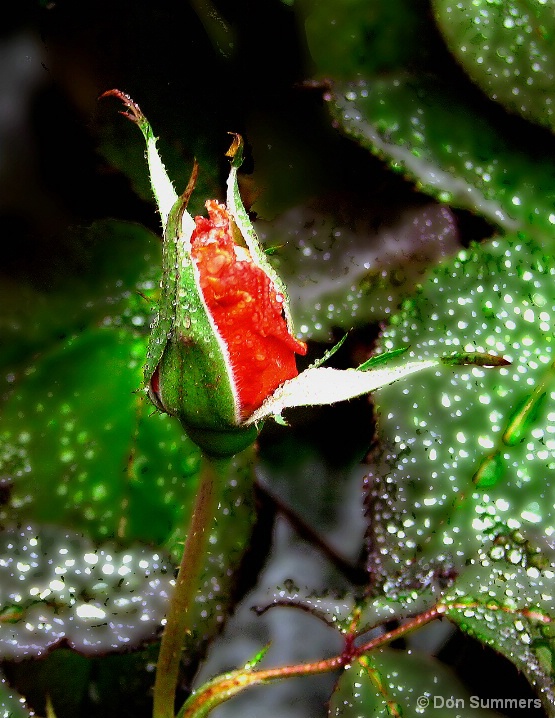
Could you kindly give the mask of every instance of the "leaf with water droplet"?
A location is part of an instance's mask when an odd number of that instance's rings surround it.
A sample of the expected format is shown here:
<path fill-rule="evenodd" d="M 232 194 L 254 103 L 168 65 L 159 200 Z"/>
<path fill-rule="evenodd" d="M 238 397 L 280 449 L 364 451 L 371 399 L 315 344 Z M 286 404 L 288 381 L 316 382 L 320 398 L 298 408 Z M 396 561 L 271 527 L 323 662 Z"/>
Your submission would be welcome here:
<path fill-rule="evenodd" d="M 374 198 L 367 196 L 356 204 L 331 202 L 321 207 L 300 207 L 289 211 L 270 223 L 259 221 L 256 227 L 266 245 L 280 245 L 271 259 L 286 283 L 297 333 L 304 339 L 330 341 L 334 327 L 348 330 L 367 323 L 380 321 L 398 307 L 402 299 L 411 293 L 426 268 L 441 258 L 454 254 L 458 248 L 458 236 L 453 215 L 448 208 L 430 204 L 402 209 L 402 216 L 383 218 L 376 230 L 376 217 L 383 208 L 373 206 Z"/>
<path fill-rule="evenodd" d="M 140 388 L 147 339 L 134 331 L 108 327 L 88 330 L 46 353 L 29 368 L 4 401 L 0 423 L 0 461 L 7 501 L 0 509 L 2 522 L 29 521 L 79 530 L 98 543 L 115 537 L 120 546 L 139 541 L 167 549 L 176 565 L 180 560 L 187 517 L 190 512 L 198 481 L 199 449 L 183 432 L 178 422 L 154 412 Z M 187 660 L 194 663 L 202 646 L 222 625 L 234 602 L 237 574 L 250 537 L 254 518 L 252 465 L 243 466 L 238 458 L 235 473 L 221 497 L 217 525 L 211 538 L 206 567 L 198 589 L 199 600 L 194 604 L 196 630 L 188 637 Z"/>
<path fill-rule="evenodd" d="M 138 544 L 120 548 L 113 542 L 98 545 L 78 534 L 58 528 L 26 524 L 24 528 L 12 526 L 0 531 L 0 654 L 3 660 L 9 660 L 40 656 L 63 641 L 81 653 L 90 654 L 133 648 L 159 635 L 169 595 L 172 590 L 174 573 L 168 554 Z"/>
<path fill-rule="evenodd" d="M 102 328 L 89 330 L 47 353 L 29 369 L 5 402 L 0 420 L 0 448 L 1 470 L 9 487 L 9 502 L 0 510 L 4 521 L 27 520 L 56 524 L 81 530 L 98 541 L 115 535 L 122 541 L 140 540 L 162 546 L 181 522 L 182 511 L 191 506 L 198 478 L 199 454 L 195 445 L 185 437 L 179 425 L 164 416 L 154 414 L 140 389 L 146 340 L 123 329 Z"/>
<path fill-rule="evenodd" d="M 499 2 L 480 0 L 457 2 L 450 0 L 433 0 L 433 5 L 438 24 L 451 51 L 472 79 L 493 99 L 503 104 L 506 108 L 553 130 L 555 126 L 555 68 L 553 9 L 551 3 L 534 0 L 506 0 Z"/>
<path fill-rule="evenodd" d="M 416 183 L 417 188 L 451 205 L 469 209 L 508 231 L 520 228 L 546 242 L 551 242 L 554 223 L 555 179 L 551 158 L 555 150 L 555 138 L 547 134 L 542 142 L 538 142 L 538 129 L 532 126 L 527 133 L 521 121 L 489 112 L 485 103 L 459 91 L 437 77 L 413 77 L 401 76 L 396 78 L 361 80 L 351 83 L 336 83 L 330 96 L 329 109 L 334 121 L 345 133 L 380 157 L 386 159 L 394 170 L 399 171 Z"/>
<path fill-rule="evenodd" d="M 471 706 L 469 693 L 448 668 L 431 656 L 414 652 L 409 653 L 389 648 L 383 648 L 370 654 L 359 657 L 342 672 L 330 700 L 328 718 L 359 718 L 366 715 L 375 718 L 390 718 L 394 716 L 413 716 L 424 715 L 429 711 L 441 718 L 453 717 L 454 705 L 464 706 L 464 718 L 495 718 L 497 714 L 481 708 Z M 445 706 L 443 702 L 447 697 L 460 702 Z"/>
<path fill-rule="evenodd" d="M 30 718 L 33 714 L 25 705 L 24 699 L 11 689 L 3 673 L 0 673 L 0 715 L 3 718 Z"/>
<path fill-rule="evenodd" d="M 449 352 L 488 351 L 511 360 L 511 366 L 492 369 L 477 367 L 443 367 L 434 373 L 379 390 L 375 396 L 382 450 L 372 471 L 381 485 L 373 499 L 373 479 L 368 480 L 372 561 L 368 569 L 379 573 L 379 580 L 393 596 L 408 579 L 406 565 L 423 576 L 412 584 L 415 589 L 426 584 L 426 566 L 440 558 L 436 570 L 441 578 L 442 564 L 448 576 L 456 574 L 481 547 L 496 536 L 502 528 L 533 528 L 547 537 L 555 530 L 555 484 L 552 479 L 555 466 L 553 361 L 554 289 L 555 264 L 535 243 L 512 237 L 463 250 L 456 259 L 439 266 L 394 319 L 381 343 L 386 351 L 410 344 L 409 356 L 430 357 Z M 506 442 L 507 427 L 518 430 L 519 441 Z M 532 400 L 540 386 L 545 397 L 539 404 Z"/>
<path fill-rule="evenodd" d="M 541 698 L 549 716 L 555 716 L 555 602 L 554 583 L 555 555 L 552 548 L 540 552 L 533 544 L 534 537 L 523 546 L 515 542 L 513 536 L 501 536 L 486 550 L 482 550 L 446 592 L 441 602 L 446 606 L 446 615 L 463 630 L 484 643 L 488 644 L 515 664 L 526 676 Z M 535 564 L 542 553 L 547 560 L 544 569 L 538 569 Z M 521 562 L 515 563 L 514 554 L 518 554 Z"/>

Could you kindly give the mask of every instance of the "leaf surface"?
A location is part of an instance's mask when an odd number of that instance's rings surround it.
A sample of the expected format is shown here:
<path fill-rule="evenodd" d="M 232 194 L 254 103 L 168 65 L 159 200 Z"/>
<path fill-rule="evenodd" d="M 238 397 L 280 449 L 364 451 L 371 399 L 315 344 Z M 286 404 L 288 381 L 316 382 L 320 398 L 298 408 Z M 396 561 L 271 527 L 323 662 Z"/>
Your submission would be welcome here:
<path fill-rule="evenodd" d="M 391 553 L 382 558 L 394 570 L 419 555 L 425 561 L 441 555 L 461 566 L 504 527 L 516 529 L 524 526 L 548 535 L 555 529 L 554 487 L 550 478 L 555 460 L 552 423 L 555 392 L 552 375 L 554 341 L 552 311 L 555 301 L 552 261 L 535 244 L 514 238 L 465 249 L 456 259 L 437 268 L 413 299 L 407 302 L 382 341 L 386 351 L 408 343 L 412 356 L 432 357 L 451 351 L 488 351 L 511 360 L 511 367 L 491 370 L 478 367 L 442 369 L 381 390 L 377 396 L 380 432 L 387 445 L 381 459 L 389 468 L 389 505 L 397 516 L 388 530 L 386 519 L 382 530 L 390 532 Z"/>
<path fill-rule="evenodd" d="M 555 601 L 553 586 L 555 561 L 552 549 L 542 548 L 518 534 L 514 536 L 501 537 L 486 551 L 482 551 L 448 591 L 445 600 L 447 611 L 446 615 L 464 631 L 491 646 L 510 660 L 523 672 L 540 697 L 549 716 L 555 715 L 555 693 L 553 688 L 555 673 Z"/>
<path fill-rule="evenodd" d="M 414 182 L 418 188 L 443 202 L 470 210 L 507 231 L 521 228 L 548 243 L 552 241 L 555 214 L 553 208 L 555 197 L 555 172 L 551 158 L 555 150 L 555 140 L 548 134 L 539 141 L 538 130 L 531 127 L 528 133 L 505 117 L 490 116 L 480 102 L 461 93 L 436 77 L 416 77 L 400 76 L 369 81 L 365 79 L 350 83 L 336 83 L 330 96 L 329 107 L 333 120 L 345 133 L 383 159 Z"/>
<path fill-rule="evenodd" d="M 464 0 L 460 3 L 449 0 L 434 0 L 433 4 L 438 24 L 451 51 L 474 81 L 493 99 L 503 104 L 506 108 L 553 130 L 555 125 L 554 105 L 555 99 L 554 69 L 555 63 L 554 44 L 553 9 L 551 4 L 535 0 L 504 0 L 500 3 L 486 0 Z"/>
<path fill-rule="evenodd" d="M 351 664 L 341 675 L 331 699 L 328 714 L 329 718 L 359 718 L 366 715 L 375 718 L 388 718 L 399 716 L 414 718 L 429 713 L 440 718 L 452 718 L 455 705 L 457 715 L 463 718 L 494 718 L 494 712 L 472 707 L 469 694 L 448 668 L 432 657 L 422 654 L 402 651 L 389 648 L 384 648 L 367 655 L 362 656 Z"/>

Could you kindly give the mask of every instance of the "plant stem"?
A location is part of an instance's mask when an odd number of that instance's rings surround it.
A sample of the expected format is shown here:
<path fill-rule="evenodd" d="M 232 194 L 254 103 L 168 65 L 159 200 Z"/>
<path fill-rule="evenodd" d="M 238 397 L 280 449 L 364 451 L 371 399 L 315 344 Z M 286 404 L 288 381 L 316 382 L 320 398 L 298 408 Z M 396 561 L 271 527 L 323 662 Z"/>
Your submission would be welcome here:
<path fill-rule="evenodd" d="M 307 664 L 294 665 L 257 671 L 245 669 L 231 672 L 223 676 L 218 677 L 204 686 L 196 693 L 191 696 L 178 714 L 178 718 L 205 718 L 211 710 L 248 687 L 267 683 L 273 680 L 310 675 L 328 672 L 339 669 L 347 663 L 346 656 L 334 656 L 334 657 Z"/>
<path fill-rule="evenodd" d="M 337 670 L 354 662 L 365 654 L 398 638 L 442 616 L 446 609 L 444 605 L 436 605 L 424 612 L 413 617 L 397 628 L 359 646 L 352 646 L 340 655 L 309 663 L 285 666 L 254 671 L 251 666 L 214 678 L 191 695 L 178 714 L 178 718 L 206 718 L 213 708 L 228 700 L 246 688 L 256 685 L 264 684 L 274 680 L 323 673 Z"/>
<path fill-rule="evenodd" d="M 208 543 L 216 512 L 221 485 L 225 483 L 232 460 L 230 458 L 218 459 L 203 456 L 202 461 L 200 482 L 190 523 L 187 532 L 182 559 L 174 590 L 171 597 L 158 658 L 154 688 L 153 718 L 175 718 L 175 697 L 178 680 L 181 655 L 187 634 L 193 631 L 190 607 L 194 601 L 205 565 Z"/>

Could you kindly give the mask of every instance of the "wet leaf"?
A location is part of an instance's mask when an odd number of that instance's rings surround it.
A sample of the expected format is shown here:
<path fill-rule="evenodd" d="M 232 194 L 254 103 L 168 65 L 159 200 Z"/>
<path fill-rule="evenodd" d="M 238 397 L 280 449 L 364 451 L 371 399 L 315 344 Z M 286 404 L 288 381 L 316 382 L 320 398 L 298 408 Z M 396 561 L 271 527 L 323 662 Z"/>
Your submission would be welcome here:
<path fill-rule="evenodd" d="M 123 329 L 103 328 L 86 331 L 45 355 L 30 368 L 5 402 L 0 420 L 1 472 L 9 489 L 9 502 L 0 510 L 3 521 L 25 520 L 55 524 L 83 531 L 93 539 L 102 541 L 114 536 L 125 542 L 139 540 L 161 546 L 168 540 L 190 507 L 196 488 L 199 453 L 197 447 L 184 435 L 178 423 L 166 416 L 154 414 L 141 389 L 146 339 Z"/>
<path fill-rule="evenodd" d="M 509 368 L 448 367 L 379 391 L 376 396 L 383 449 L 373 472 L 382 476 L 377 498 L 369 498 L 373 518 L 371 548 L 387 593 L 395 596 L 408 582 L 414 588 L 427 584 L 430 568 L 439 577 L 456 572 L 503 529 L 529 528 L 548 537 L 555 529 L 553 470 L 555 463 L 553 399 L 555 395 L 552 371 L 554 341 L 552 309 L 555 303 L 553 262 L 535 244 L 513 237 L 464 250 L 457 259 L 439 266 L 412 300 L 408 300 L 383 339 L 384 351 L 410 344 L 409 355 L 427 357 L 463 351 L 485 351 L 503 356 L 513 363 Z"/>
<path fill-rule="evenodd" d="M 553 50 L 554 44 L 553 9 L 551 4 L 535 0 L 506 0 L 499 2 L 480 0 L 457 2 L 450 0 L 434 0 L 433 4 L 439 26 L 442 31 L 450 49 L 473 80 L 493 99 L 501 103 L 510 110 L 553 129 L 555 125 L 554 105 L 555 97 L 554 71 L 555 57 Z"/>
<path fill-rule="evenodd" d="M 86 331 L 46 353 L 30 367 L 5 400 L 0 422 L 1 470 L 8 501 L 0 509 L 0 518 L 4 523 L 27 522 L 51 524 L 84 532 L 90 539 L 101 544 L 113 537 L 122 548 L 139 541 L 167 549 L 175 566 L 180 560 L 187 523 L 197 486 L 200 452 L 184 433 L 177 421 L 155 412 L 140 388 L 147 340 L 137 332 L 110 326 Z M 254 521 L 252 465 L 242 466 L 239 459 L 234 477 L 223 493 L 195 608 L 197 629 L 188 637 L 187 661 L 193 664 L 206 641 L 219 631 L 236 598 L 236 575 L 245 554 Z"/>
<path fill-rule="evenodd" d="M 135 546 L 119 549 L 114 542 L 96 545 L 81 535 L 53 527 L 27 525 L 23 528 L 10 527 L 0 532 L 0 655 L 3 660 L 42 655 L 62 640 L 81 653 L 88 654 L 134 648 L 145 640 L 157 638 L 173 584 L 173 570 L 168 556 L 145 547 Z"/>
<path fill-rule="evenodd" d="M 67 245 L 60 253 L 64 256 L 63 265 L 55 260 L 44 263 L 37 275 L 24 281 L 17 278 L 3 278 L 0 284 L 0 329 L 3 339 L 0 349 L 0 364 L 10 369 L 28 360 L 30 355 L 93 323 L 128 327 L 136 331 L 147 331 L 153 307 L 145 296 L 153 296 L 157 291 L 160 271 L 161 243 L 158 237 L 139 225 L 109 220 L 97 222 L 85 229 L 72 229 L 62 241 Z"/>
<path fill-rule="evenodd" d="M 550 557 L 526 540 L 520 532 L 515 535 L 500 536 L 487 550 L 481 551 L 471 565 L 467 567 L 447 592 L 444 601 L 447 608 L 446 615 L 464 631 L 492 647 L 513 662 L 526 676 L 541 698 L 549 716 L 555 715 L 555 694 L 554 690 L 555 666 L 555 610 L 553 549 L 548 550 Z"/>
<path fill-rule="evenodd" d="M 453 254 L 458 248 L 455 221 L 448 208 L 429 204 L 422 207 L 409 208 L 393 221 L 385 221 L 376 229 L 376 211 L 345 207 L 329 209 L 301 207 L 287 212 L 271 223 L 257 222 L 257 229 L 266 246 L 277 248 L 271 258 L 284 280 L 291 299 L 296 332 L 303 339 L 330 341 L 334 327 L 347 330 L 365 323 L 380 321 L 400 306 L 401 298 L 410 294 L 423 271 L 436 259 Z"/>
<path fill-rule="evenodd" d="M 456 714 L 465 718 L 494 718 L 495 713 L 474 706 L 469 693 L 447 667 L 428 655 L 385 648 L 356 659 L 342 674 L 331 697 L 328 718 L 358 718 L 363 715 L 376 718 L 398 716 L 412 718 L 430 713 L 439 718 L 452 718 L 456 707 Z"/>
<path fill-rule="evenodd" d="M 547 242 L 551 242 L 555 221 L 555 172 L 550 158 L 555 148 L 554 139 L 546 134 L 545 141 L 538 142 L 537 128 L 527 133 L 504 118 L 490 119 L 481 104 L 473 102 L 436 78 L 415 78 L 400 77 L 353 83 L 337 83 L 330 98 L 329 109 L 336 124 L 357 142 L 388 161 L 392 168 L 403 173 L 414 182 L 418 188 L 444 202 L 471 210 L 506 230 L 522 228 Z"/>
<path fill-rule="evenodd" d="M 11 689 L 8 684 L 2 673 L 0 673 L 0 718 L 28 718 L 33 714 L 26 708 L 24 699 Z"/>

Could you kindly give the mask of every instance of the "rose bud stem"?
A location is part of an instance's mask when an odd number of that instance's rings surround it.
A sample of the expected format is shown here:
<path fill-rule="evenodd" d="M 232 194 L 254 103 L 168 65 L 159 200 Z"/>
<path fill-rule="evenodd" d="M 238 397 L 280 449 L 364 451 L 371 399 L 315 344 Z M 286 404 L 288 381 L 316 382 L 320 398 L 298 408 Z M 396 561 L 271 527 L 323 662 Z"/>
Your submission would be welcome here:
<path fill-rule="evenodd" d="M 252 446 L 235 457 L 216 458 L 203 455 L 202 459 L 200 481 L 190 522 L 186 529 L 186 540 L 173 594 L 171 595 L 158 658 L 154 688 L 153 718 L 175 718 L 175 699 L 183 648 L 186 643 L 186 637 L 198 631 L 195 621 L 195 612 L 191 610 L 202 582 L 202 576 L 208 562 L 208 557 L 210 537 L 218 521 L 218 509 L 224 487 L 230 479 L 238 477 L 238 464 L 251 475 L 254 464 L 254 451 Z"/>

